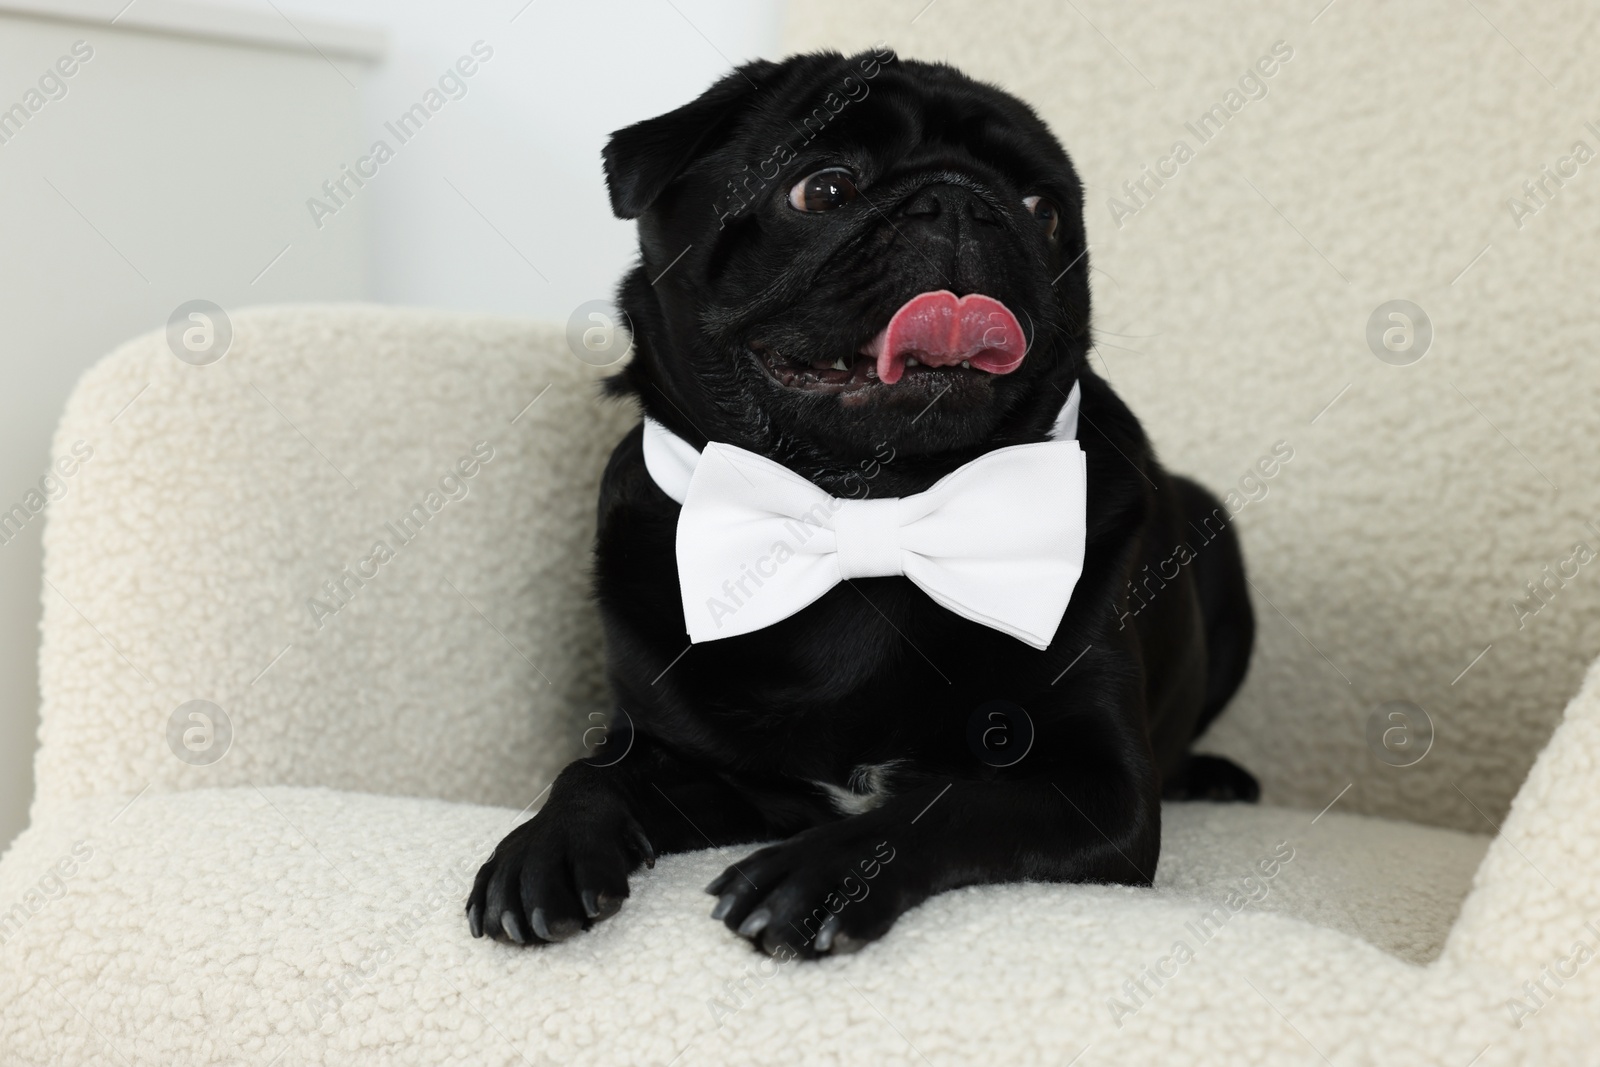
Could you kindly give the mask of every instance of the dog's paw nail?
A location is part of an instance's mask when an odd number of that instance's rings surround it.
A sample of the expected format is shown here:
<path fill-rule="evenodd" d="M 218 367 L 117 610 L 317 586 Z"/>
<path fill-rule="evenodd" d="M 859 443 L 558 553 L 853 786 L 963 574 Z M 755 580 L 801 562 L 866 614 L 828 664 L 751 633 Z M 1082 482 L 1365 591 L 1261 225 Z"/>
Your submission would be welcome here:
<path fill-rule="evenodd" d="M 580 900 L 587 918 L 591 920 L 603 920 L 615 914 L 620 910 L 623 898 L 610 893 L 596 891 L 591 888 L 580 892 Z"/>
<path fill-rule="evenodd" d="M 732 909 L 736 901 L 735 895 L 730 893 L 721 896 L 711 912 L 711 919 L 718 921 L 723 920 Z"/>
<path fill-rule="evenodd" d="M 526 939 L 518 921 L 513 913 L 507 911 L 502 913 L 500 920 L 501 926 L 507 937 L 518 944 L 526 944 Z"/>
<path fill-rule="evenodd" d="M 657 855 L 653 845 L 641 827 L 634 826 L 632 830 L 634 839 L 642 854 L 644 862 L 647 868 L 653 869 L 656 863 Z"/>
<path fill-rule="evenodd" d="M 741 936 L 748 938 L 753 938 L 768 926 L 773 916 L 769 909 L 761 907 L 752 912 L 739 927 L 737 933 Z"/>
<path fill-rule="evenodd" d="M 581 929 L 581 924 L 574 919 L 563 919 L 550 923 L 543 908 L 535 908 L 529 918 L 535 934 L 542 940 L 548 942 L 557 942 L 565 940 Z"/>
<path fill-rule="evenodd" d="M 851 954 L 860 951 L 868 942 L 862 939 L 858 939 L 845 934 L 841 933 L 836 935 L 831 944 L 831 952 L 835 955 Z"/>
<path fill-rule="evenodd" d="M 826 953 L 830 951 L 840 930 L 840 925 L 836 916 L 825 921 L 814 939 L 814 947 L 818 953 Z"/>
<path fill-rule="evenodd" d="M 706 887 L 704 891 L 711 895 L 719 896 L 726 892 L 728 887 L 740 873 L 735 867 L 729 867 L 710 883 Z"/>
<path fill-rule="evenodd" d="M 482 910 L 480 905 L 473 903 L 467 907 L 467 916 L 469 927 L 472 937 L 479 938 L 483 936 Z"/>

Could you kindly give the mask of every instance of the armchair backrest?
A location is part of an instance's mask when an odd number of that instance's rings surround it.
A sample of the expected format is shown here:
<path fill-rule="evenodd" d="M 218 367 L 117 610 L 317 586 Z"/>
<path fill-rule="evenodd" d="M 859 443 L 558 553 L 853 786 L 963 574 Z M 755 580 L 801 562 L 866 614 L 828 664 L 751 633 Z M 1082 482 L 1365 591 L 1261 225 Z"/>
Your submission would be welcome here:
<path fill-rule="evenodd" d="M 587 576 L 598 479 L 612 447 L 637 417 L 628 405 L 599 398 L 598 371 L 573 356 L 560 327 L 475 316 L 348 306 L 255 309 L 234 314 L 227 354 L 203 366 L 176 358 L 163 332 L 133 340 L 92 369 L 77 387 L 55 438 L 58 484 L 45 535 L 41 737 L 36 803 L 90 794 L 232 785 L 300 784 L 525 806 L 579 748 L 589 713 L 605 708 L 600 632 Z"/>

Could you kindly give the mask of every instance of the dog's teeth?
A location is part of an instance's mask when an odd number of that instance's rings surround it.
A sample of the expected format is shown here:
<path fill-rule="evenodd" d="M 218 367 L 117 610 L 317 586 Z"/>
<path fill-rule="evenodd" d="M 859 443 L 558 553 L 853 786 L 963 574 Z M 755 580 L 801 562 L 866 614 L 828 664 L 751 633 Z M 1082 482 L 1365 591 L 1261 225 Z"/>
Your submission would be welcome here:
<path fill-rule="evenodd" d="M 836 359 L 831 368 L 832 370 L 843 371 L 848 370 L 849 368 L 843 357 Z"/>
<path fill-rule="evenodd" d="M 970 362 L 966 360 L 962 360 L 960 366 L 964 369 L 970 369 Z"/>
<path fill-rule="evenodd" d="M 908 367 L 916 366 L 920 365 L 918 360 L 914 357 L 907 357 L 905 364 Z"/>

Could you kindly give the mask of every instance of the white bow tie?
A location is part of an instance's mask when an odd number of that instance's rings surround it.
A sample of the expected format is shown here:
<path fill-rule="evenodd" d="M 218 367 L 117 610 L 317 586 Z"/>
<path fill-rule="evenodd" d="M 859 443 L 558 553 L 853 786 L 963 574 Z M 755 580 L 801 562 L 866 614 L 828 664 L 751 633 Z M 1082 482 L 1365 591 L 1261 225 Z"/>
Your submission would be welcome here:
<path fill-rule="evenodd" d="M 921 493 L 899 498 L 837 499 L 775 461 L 735 446 L 713 442 L 699 452 L 656 421 L 645 418 L 643 444 L 646 467 L 660 489 L 682 505 L 676 532 L 676 554 L 684 616 L 691 643 L 755 632 L 802 610 L 845 578 L 904 575 L 944 608 L 1043 650 L 1050 644 L 1081 572 L 1085 543 L 1086 478 L 1083 454 L 1076 438 L 1080 390 L 1075 384 L 1052 430 L 1052 441 L 1000 448 L 963 465 Z"/>

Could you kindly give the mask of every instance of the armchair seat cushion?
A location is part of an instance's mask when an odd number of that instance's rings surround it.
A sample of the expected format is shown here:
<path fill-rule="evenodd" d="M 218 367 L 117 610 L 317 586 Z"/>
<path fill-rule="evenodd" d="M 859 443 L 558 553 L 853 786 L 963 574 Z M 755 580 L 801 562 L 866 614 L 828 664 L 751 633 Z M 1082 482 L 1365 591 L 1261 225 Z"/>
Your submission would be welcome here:
<path fill-rule="evenodd" d="M 906 914 L 892 936 L 852 956 L 810 965 L 769 961 L 711 920 L 702 887 L 746 849 L 719 849 L 666 857 L 638 875 L 621 914 L 558 946 L 523 948 L 467 938 L 461 902 L 482 857 L 523 814 L 513 809 L 299 787 L 244 787 L 89 799 L 60 806 L 27 831 L 0 869 L 1 987 L 10 990 L 0 1030 L 6 1063 L 575 1064 L 866 1062 L 890 1064 L 1064 1062 L 1091 1038 L 1103 1062 L 1177 1063 L 1200 1040 L 1219 1062 L 1243 1062 L 1265 1033 L 1291 1048 L 1298 1040 L 1272 1012 L 1281 1009 L 1324 1052 L 1377 1046 L 1389 1035 L 1342 1033 L 1334 1020 L 1426 984 L 1424 963 L 1437 956 L 1489 838 L 1372 817 L 1242 805 L 1175 804 L 1165 808 L 1166 844 L 1154 891 L 1104 886 L 996 885 L 947 893 Z M 1221 1024 L 1241 1011 L 1259 1027 Z"/>

